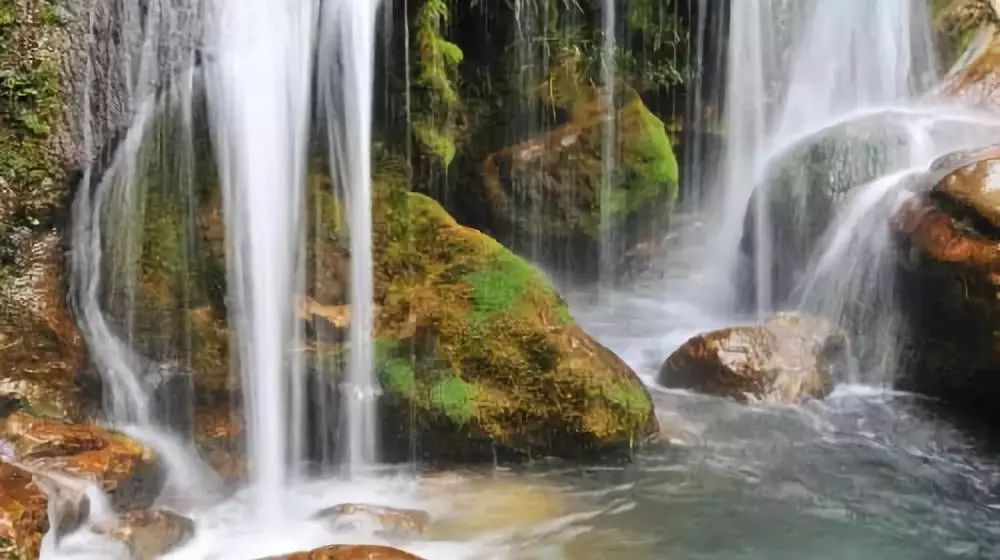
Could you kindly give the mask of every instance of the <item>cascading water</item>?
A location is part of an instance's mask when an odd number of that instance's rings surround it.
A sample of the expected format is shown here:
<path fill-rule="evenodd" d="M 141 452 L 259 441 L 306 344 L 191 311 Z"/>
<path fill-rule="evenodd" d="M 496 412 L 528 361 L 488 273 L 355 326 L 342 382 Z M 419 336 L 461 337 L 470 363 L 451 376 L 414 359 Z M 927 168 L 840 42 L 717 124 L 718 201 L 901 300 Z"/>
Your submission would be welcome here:
<path fill-rule="evenodd" d="M 230 324 L 236 328 L 249 434 L 248 451 L 250 473 L 259 491 L 258 502 L 261 509 L 279 516 L 290 458 L 288 420 L 290 412 L 288 381 L 300 367 L 290 352 L 296 338 L 295 293 L 299 286 L 297 256 L 302 234 L 300 220 L 306 172 L 310 113 L 312 57 L 317 5 L 308 1 L 280 4 L 261 0 L 250 2 L 223 1 L 216 3 L 212 50 L 206 71 L 214 143 L 221 179 L 227 235 L 228 286 L 235 306 L 230 313 Z"/>
<path fill-rule="evenodd" d="M 615 63 L 617 18 L 615 0 L 605 0 L 602 5 L 603 31 L 603 43 L 601 53 L 601 65 L 603 86 L 601 103 L 605 112 L 602 123 L 600 197 L 600 214 L 599 279 L 604 286 L 609 284 L 619 257 L 616 239 L 620 225 L 613 219 L 612 208 L 615 174 L 617 165 L 616 142 L 617 114 L 615 109 L 616 99 L 615 92 L 617 76 Z"/>
<path fill-rule="evenodd" d="M 380 390 L 374 375 L 374 348 L 373 343 L 374 309 L 371 200 L 371 118 L 376 18 L 379 1 L 332 0 L 324 4 L 320 61 L 321 89 L 325 104 L 332 174 L 347 204 L 351 254 L 350 299 L 352 303 L 348 371 L 342 389 L 346 444 L 343 453 L 343 461 L 349 474 L 377 460 L 377 400 Z"/>
<path fill-rule="evenodd" d="M 782 0 L 734 3 L 730 23 L 726 123 L 728 142 L 725 155 L 722 200 L 716 203 L 723 228 L 718 235 L 723 277 L 733 277 L 739 258 L 735 249 L 751 195 L 766 177 L 774 157 L 781 155 L 790 145 L 850 113 L 907 99 L 927 88 L 935 76 L 933 50 L 926 3 L 913 0 L 892 0 L 875 5 L 864 1 L 790 3 Z M 774 295 L 770 279 L 773 256 L 766 196 L 753 196 L 755 308 L 760 316 L 771 310 Z"/>

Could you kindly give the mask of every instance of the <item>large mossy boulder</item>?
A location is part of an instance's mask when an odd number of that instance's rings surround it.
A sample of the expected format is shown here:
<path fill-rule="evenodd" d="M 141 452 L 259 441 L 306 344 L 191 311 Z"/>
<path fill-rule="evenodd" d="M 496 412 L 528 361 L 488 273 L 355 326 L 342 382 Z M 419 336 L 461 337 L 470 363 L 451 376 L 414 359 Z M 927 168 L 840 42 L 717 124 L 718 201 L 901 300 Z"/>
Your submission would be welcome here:
<path fill-rule="evenodd" d="M 745 403 L 796 404 L 811 398 L 822 398 L 831 391 L 836 378 L 845 376 L 849 366 L 848 343 L 845 334 L 820 318 L 790 313 L 781 313 L 761 325 L 733 327 L 697 335 L 686 342 L 667 359 L 660 370 L 659 381 L 664 386 L 729 398 Z"/>
<path fill-rule="evenodd" d="M 384 392 L 383 436 L 388 440 L 391 454 L 406 457 L 412 435 L 419 455 L 439 459 L 479 460 L 502 456 L 554 455 L 576 457 L 629 448 L 656 430 L 651 400 L 641 381 L 619 358 L 588 336 L 573 320 L 564 302 L 541 273 L 491 238 L 473 229 L 461 226 L 430 198 L 390 187 L 381 189 L 375 208 L 378 373 Z"/>
<path fill-rule="evenodd" d="M 569 122 L 539 137 L 529 139 L 489 155 L 484 162 L 481 188 L 459 195 L 473 201 L 462 214 L 463 222 L 485 230 L 514 251 L 557 270 L 593 275 L 597 272 L 603 213 L 623 249 L 651 239 L 655 241 L 655 232 L 664 230 L 677 197 L 679 175 L 678 164 L 663 122 L 649 110 L 637 93 L 628 91 L 613 114 L 612 136 L 607 135 L 609 113 L 604 107 L 605 102 L 596 91 L 582 97 L 572 108 Z M 604 169 L 605 138 L 613 138 L 611 168 Z M 603 185 L 610 180 L 611 192 L 602 196 Z"/>
<path fill-rule="evenodd" d="M 902 293 L 905 300 L 902 310 L 907 316 L 914 342 L 914 355 L 907 375 L 900 382 L 905 387 L 961 404 L 964 410 L 997 416 L 995 403 L 1000 391 L 1000 285 L 997 279 L 1000 272 L 1000 203 L 995 190 L 1000 181 L 1000 147 L 952 155 L 937 162 L 928 180 L 937 182 L 931 192 L 915 196 L 900 208 L 891 223 L 898 243 Z"/>

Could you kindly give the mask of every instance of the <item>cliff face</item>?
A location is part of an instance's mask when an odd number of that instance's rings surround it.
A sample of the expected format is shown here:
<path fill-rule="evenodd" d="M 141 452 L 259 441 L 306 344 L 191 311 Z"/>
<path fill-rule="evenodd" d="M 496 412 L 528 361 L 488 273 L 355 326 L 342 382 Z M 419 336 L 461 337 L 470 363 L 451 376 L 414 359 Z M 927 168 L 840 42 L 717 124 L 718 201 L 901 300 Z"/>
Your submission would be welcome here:
<path fill-rule="evenodd" d="M 149 89 L 147 95 L 169 86 L 166 78 L 175 74 L 185 56 L 190 60 L 193 41 L 177 41 L 176 37 L 191 37 L 195 34 L 179 32 L 192 27 L 194 18 L 160 18 L 154 4 L 140 11 L 138 3 L 121 1 L 0 0 L 0 349 L 0 398 L 31 409 L 35 400 L 57 402 L 59 406 L 46 408 L 46 415 L 75 416 L 79 411 L 75 373 L 82 363 L 83 347 L 67 308 L 68 272 L 66 261 L 70 207 L 76 186 L 87 182 L 87 169 L 100 166 L 101 154 L 110 152 L 119 133 L 126 128 L 136 108 L 134 100 L 143 98 L 136 84 Z M 159 37 L 172 37 L 169 48 Z"/>

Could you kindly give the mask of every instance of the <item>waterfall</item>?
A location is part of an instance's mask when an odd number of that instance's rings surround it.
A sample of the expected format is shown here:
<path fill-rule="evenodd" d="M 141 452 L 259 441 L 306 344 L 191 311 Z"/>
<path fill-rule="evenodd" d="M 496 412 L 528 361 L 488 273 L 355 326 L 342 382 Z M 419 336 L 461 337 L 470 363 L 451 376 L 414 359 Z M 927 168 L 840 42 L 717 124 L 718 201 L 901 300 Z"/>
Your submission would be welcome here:
<path fill-rule="evenodd" d="M 257 487 L 259 509 L 280 516 L 283 486 L 288 475 L 288 377 L 298 366 L 288 352 L 296 338 L 294 292 L 299 285 L 297 259 L 302 234 L 300 220 L 306 172 L 313 42 L 317 7 L 311 2 L 274 3 L 268 0 L 241 1 L 224 0 L 215 4 L 214 55 L 206 70 L 213 135 L 222 188 L 226 224 L 230 298 L 235 305 L 230 311 L 230 324 L 236 328 L 249 437 L 248 448 L 250 474 Z"/>
<path fill-rule="evenodd" d="M 373 369 L 373 304 L 370 146 L 377 2 L 299 0 L 292 2 L 212 0 L 203 3 L 153 2 L 143 10 L 134 1 L 122 0 L 117 14 L 130 50 L 118 54 L 129 105 L 128 126 L 109 157 L 88 167 L 73 205 L 72 302 L 103 386 L 107 419 L 172 454 L 186 447 L 162 443 L 187 436 L 193 421 L 192 313 L 196 305 L 208 308 L 207 294 L 191 295 L 192 276 L 208 281 L 197 259 L 217 239 L 205 240 L 203 202 L 219 187 L 225 241 L 219 233 L 219 262 L 225 259 L 225 280 L 206 289 L 227 291 L 217 299 L 225 309 L 230 340 L 230 367 L 239 373 L 254 510 L 280 517 L 287 483 L 300 472 L 305 454 L 307 393 L 301 348 L 303 335 L 297 304 L 304 292 L 305 188 L 309 170 L 314 110 L 320 106 L 326 116 L 332 180 L 345 204 L 350 240 L 350 301 L 353 305 L 346 376 L 341 385 L 340 421 L 311 428 L 342 432 L 337 441 L 349 473 L 377 460 L 376 400 L 379 392 Z M 111 103 L 98 96 L 106 61 L 91 60 L 82 107 Z M 167 243 L 170 255 L 153 255 L 166 280 L 152 296 L 144 291 L 150 250 L 160 250 Z M 90 137 L 98 125 L 85 116 L 85 150 L 95 153 L 108 139 Z M 169 471 L 191 459 L 187 454 L 165 461 Z M 186 390 L 173 383 L 170 375 L 187 383 Z M 155 295 L 156 314 L 147 308 Z"/>
<path fill-rule="evenodd" d="M 709 265 L 711 278 L 730 278 L 737 272 L 739 259 L 737 247 L 751 195 L 765 176 L 774 156 L 802 137 L 850 113 L 905 99 L 925 88 L 934 77 L 933 52 L 926 4 L 915 0 L 890 0 L 875 4 L 861 0 L 794 2 L 786 0 L 762 0 L 751 2 L 734 2 L 731 6 L 724 124 L 727 136 L 720 190 L 714 205 L 715 221 L 723 225 L 718 232 L 716 262 Z M 763 196 L 754 198 L 756 219 L 754 284 L 756 289 L 755 306 L 760 316 L 770 311 L 773 295 L 769 277 L 772 258 L 767 211 Z"/>
<path fill-rule="evenodd" d="M 378 1 L 329 0 L 324 4 L 320 58 L 320 84 L 327 120 L 331 171 L 343 199 L 347 202 L 351 260 L 350 269 L 350 299 L 352 303 L 348 371 L 341 389 L 346 431 L 340 432 L 346 439 L 342 454 L 348 474 L 376 461 L 378 383 L 374 376 L 374 348 L 373 344 L 374 310 L 371 203 L 371 128 L 375 27 Z"/>
<path fill-rule="evenodd" d="M 613 217 L 611 206 L 614 187 L 614 176 L 616 165 L 616 133 L 617 121 L 615 105 L 616 69 L 615 58 L 616 54 L 616 13 L 615 0 L 603 0 L 603 42 L 601 54 L 601 63 L 603 87 L 603 98 L 601 102 L 604 111 L 601 144 L 600 213 L 599 278 L 604 286 L 613 275 L 619 258 L 616 237 L 618 225 Z"/>

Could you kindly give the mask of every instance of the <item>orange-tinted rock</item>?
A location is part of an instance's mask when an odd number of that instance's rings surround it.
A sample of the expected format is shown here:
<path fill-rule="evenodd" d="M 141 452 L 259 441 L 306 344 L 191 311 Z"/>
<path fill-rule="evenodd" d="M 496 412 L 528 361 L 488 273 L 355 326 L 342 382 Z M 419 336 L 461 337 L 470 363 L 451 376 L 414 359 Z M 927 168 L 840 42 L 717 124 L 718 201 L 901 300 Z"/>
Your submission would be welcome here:
<path fill-rule="evenodd" d="M 95 481 L 109 494 L 115 504 L 136 507 L 147 507 L 158 493 L 162 481 L 156 459 L 152 451 L 123 435 L 108 431 L 92 423 L 70 424 L 32 417 L 22 413 L 15 413 L 0 423 L 0 434 L 13 445 L 14 454 L 18 461 L 43 471 L 51 470 Z"/>
<path fill-rule="evenodd" d="M 85 358 L 82 339 L 65 304 L 63 278 L 63 251 L 58 235 L 48 234 L 35 239 L 30 245 L 29 255 L 20 268 L 18 277 L 0 286 L 0 400 L 9 403 L 7 408 L 24 409 L 36 415 L 64 419 L 75 419 L 81 416 L 79 390 L 76 384 L 76 373 Z"/>
<path fill-rule="evenodd" d="M 668 358 L 661 368 L 659 382 L 667 387 L 687 389 L 707 394 L 731 398 L 741 402 L 796 403 L 825 396 L 831 391 L 835 376 L 848 368 L 847 341 L 844 334 L 821 319 L 802 315 L 782 313 L 762 325 L 734 327 L 697 335 L 685 343 Z"/>
<path fill-rule="evenodd" d="M 294 553 L 283 556 L 270 558 L 270 560 L 422 560 L 421 558 L 394 548 L 374 545 L 333 545 L 311 551 Z"/>
<path fill-rule="evenodd" d="M 910 373 L 902 382 L 904 387 L 962 403 L 965 409 L 995 414 L 994 403 L 1000 391 L 1000 199 L 995 188 L 1000 186 L 1000 148 L 992 148 L 952 155 L 935 162 L 937 184 L 929 194 L 915 196 L 900 207 L 891 224 L 898 241 L 902 280 L 900 284 L 905 301 L 902 309 L 908 316 L 915 354 Z"/>
<path fill-rule="evenodd" d="M 33 483 L 31 474 L 24 471 L 0 460 L 0 558 L 22 559 L 38 558 L 42 537 L 48 529 L 47 502 L 45 494 Z"/>
<path fill-rule="evenodd" d="M 965 105 L 995 111 L 1000 110 L 1000 34 L 996 27 L 982 30 L 979 38 L 957 67 L 944 78 L 935 95 L 947 98 L 957 99 Z"/>
<path fill-rule="evenodd" d="M 380 528 L 380 532 L 396 534 L 407 534 L 411 535 L 423 533 L 430 521 L 429 513 L 420 510 L 404 509 L 365 504 L 345 503 L 322 510 L 315 514 L 314 518 L 332 522 L 336 526 L 350 526 L 356 524 L 374 524 Z"/>

